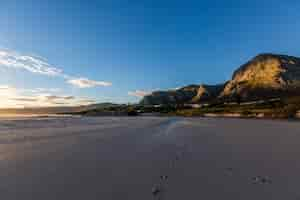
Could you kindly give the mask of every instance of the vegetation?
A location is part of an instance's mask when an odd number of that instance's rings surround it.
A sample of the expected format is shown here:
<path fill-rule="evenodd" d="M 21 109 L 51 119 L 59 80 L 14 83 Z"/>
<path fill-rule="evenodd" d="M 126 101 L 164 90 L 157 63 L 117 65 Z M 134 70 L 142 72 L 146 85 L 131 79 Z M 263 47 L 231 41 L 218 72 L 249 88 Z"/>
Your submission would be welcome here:
<path fill-rule="evenodd" d="M 293 118 L 300 109 L 300 96 L 293 96 L 291 97 L 279 98 L 275 99 L 263 100 L 248 102 L 244 102 L 237 98 L 236 97 L 235 101 L 228 102 L 217 100 L 219 101 L 213 101 L 209 104 L 204 104 L 199 108 L 193 108 L 193 104 L 173 104 L 157 105 L 147 106 L 138 104 L 132 105 L 118 105 L 116 104 L 108 106 L 72 113 L 67 114 L 76 114 L 86 116 L 135 116 L 146 113 L 163 115 L 166 116 L 185 116 L 187 117 L 212 115 L 221 116 L 255 117 L 276 118 Z"/>
<path fill-rule="evenodd" d="M 127 115 L 130 116 L 137 116 L 138 114 L 138 113 L 135 109 L 135 108 L 130 106 L 130 107 L 127 108 Z"/>
<path fill-rule="evenodd" d="M 100 108 L 88 109 L 83 111 L 70 113 L 66 113 L 64 114 L 69 114 L 87 116 L 137 116 L 138 114 L 137 110 L 134 106 L 128 105 L 124 105 L 112 104 L 111 106 L 99 107 Z"/>
<path fill-rule="evenodd" d="M 238 115 L 242 117 L 255 117 L 278 118 L 293 118 L 300 109 L 300 97 L 298 96 L 296 97 L 292 97 L 268 101 L 260 101 L 256 103 L 246 103 L 248 102 L 240 103 L 235 102 L 227 103 L 221 103 L 207 106 L 202 108 L 196 109 L 181 109 L 174 112 L 171 114 L 182 116 L 204 116 L 207 114 L 225 115 L 234 114 Z"/>

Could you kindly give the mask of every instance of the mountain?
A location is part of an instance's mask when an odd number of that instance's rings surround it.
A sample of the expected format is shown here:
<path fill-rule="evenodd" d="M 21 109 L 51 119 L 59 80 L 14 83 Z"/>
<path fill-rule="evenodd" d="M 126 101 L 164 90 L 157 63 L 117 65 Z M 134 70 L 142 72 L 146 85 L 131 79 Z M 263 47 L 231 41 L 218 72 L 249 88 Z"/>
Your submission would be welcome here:
<path fill-rule="evenodd" d="M 199 85 L 188 85 L 190 86 L 183 87 L 179 89 L 174 90 L 162 91 L 158 91 L 152 92 L 152 94 L 145 96 L 140 103 L 142 105 L 150 105 L 169 104 L 179 104 L 189 102 L 196 96 L 199 88 Z"/>
<path fill-rule="evenodd" d="M 193 97 L 192 102 L 192 103 L 196 103 L 207 102 L 211 101 L 217 98 L 224 88 L 224 84 L 212 85 L 207 85 L 203 84 L 198 88 L 197 95 Z"/>
<path fill-rule="evenodd" d="M 226 84 L 224 89 L 220 95 L 220 98 L 230 99 L 235 98 L 241 98 L 241 100 L 252 100 L 263 99 L 281 96 L 300 94 L 300 58 L 289 56 L 284 55 L 266 54 L 261 54 L 250 60 L 250 61 L 243 65 L 234 72 L 231 80 Z"/>
<path fill-rule="evenodd" d="M 208 103 L 215 100 L 222 101 L 244 101 L 261 100 L 280 97 L 300 95 L 300 58 L 284 55 L 269 54 L 260 54 L 238 68 L 232 75 L 232 79 L 223 84 L 215 85 L 192 85 L 181 88 L 177 90 L 161 91 L 157 91 L 143 98 L 141 102 L 142 105 L 169 104 L 188 103 L 200 103 L 204 102 Z"/>

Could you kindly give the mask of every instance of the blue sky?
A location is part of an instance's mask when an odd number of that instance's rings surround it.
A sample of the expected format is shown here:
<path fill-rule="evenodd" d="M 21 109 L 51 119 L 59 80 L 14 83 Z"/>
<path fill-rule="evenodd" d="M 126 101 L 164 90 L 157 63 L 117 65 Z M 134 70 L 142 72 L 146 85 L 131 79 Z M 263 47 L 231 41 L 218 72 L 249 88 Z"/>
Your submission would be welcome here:
<path fill-rule="evenodd" d="M 246 1 L 238 0 L 192 0 L 188 1 L 170 0 L 109 0 L 105 1 L 51 0 L 3 0 L 0 6 L 0 49 L 3 55 L 0 59 L 0 90 L 10 90 L 2 95 L 11 94 L 10 105 L 2 101 L 2 105 L 9 106 L 14 104 L 19 100 L 26 100 L 19 105 L 43 104 L 44 101 L 57 98 L 57 105 L 61 105 L 70 99 L 74 102 L 94 100 L 98 102 L 111 101 L 124 103 L 129 102 L 135 102 L 140 99 L 131 95 L 137 90 L 139 95 L 157 89 L 168 89 L 190 84 L 207 83 L 211 84 L 223 82 L 231 77 L 232 71 L 258 53 L 268 52 L 300 56 L 300 1 L 259 0 Z M 58 75 L 48 74 L 35 69 L 42 66 L 44 71 L 51 67 L 59 71 Z M 39 101 L 28 99 L 39 95 Z M 8 58 L 16 63 L 7 63 Z"/>

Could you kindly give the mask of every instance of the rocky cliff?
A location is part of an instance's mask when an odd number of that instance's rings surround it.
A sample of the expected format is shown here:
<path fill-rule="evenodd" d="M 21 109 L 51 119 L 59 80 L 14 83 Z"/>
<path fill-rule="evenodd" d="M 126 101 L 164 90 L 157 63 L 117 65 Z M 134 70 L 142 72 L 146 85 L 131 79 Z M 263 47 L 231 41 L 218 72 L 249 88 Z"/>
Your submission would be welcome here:
<path fill-rule="evenodd" d="M 196 96 L 198 91 L 199 85 L 188 85 L 190 86 L 183 87 L 179 89 L 175 90 L 161 91 L 156 91 L 151 94 L 144 97 L 140 103 L 140 104 L 145 105 L 151 105 L 170 104 L 179 104 L 189 102 Z"/>
<path fill-rule="evenodd" d="M 286 96 L 300 95 L 300 58 L 291 56 L 271 54 L 260 54 L 249 61 L 237 69 L 233 74 L 231 80 L 223 84 L 215 85 L 192 85 L 175 90 L 154 92 L 150 95 L 144 97 L 141 103 L 145 105 L 164 104 L 191 103 L 211 102 L 215 100 L 222 101 L 222 100 L 227 101 L 244 101 L 261 100 L 270 98 L 274 98 Z"/>
<path fill-rule="evenodd" d="M 224 89 L 219 97 L 222 98 L 240 98 L 244 100 L 262 99 L 267 98 L 276 97 L 284 95 L 290 95 L 299 93 L 300 85 L 300 58 L 289 56 L 284 55 L 266 54 L 260 54 L 236 70 L 233 75 L 231 80 L 226 84 Z"/>
<path fill-rule="evenodd" d="M 212 85 L 208 85 L 202 84 L 198 89 L 197 95 L 192 99 L 192 103 L 196 103 L 207 102 L 211 101 L 217 98 L 224 88 L 224 84 Z"/>

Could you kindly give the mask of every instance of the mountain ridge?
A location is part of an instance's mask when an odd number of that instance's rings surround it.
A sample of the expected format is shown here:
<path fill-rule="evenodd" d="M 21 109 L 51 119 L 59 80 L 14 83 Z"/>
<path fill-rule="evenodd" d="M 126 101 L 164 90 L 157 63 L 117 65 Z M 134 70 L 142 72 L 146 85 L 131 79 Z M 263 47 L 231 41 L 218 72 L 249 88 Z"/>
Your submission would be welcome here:
<path fill-rule="evenodd" d="M 244 64 L 239 67 L 233 72 L 231 80 L 228 81 L 222 84 L 210 85 L 203 84 L 199 85 L 196 94 L 195 92 L 196 88 L 194 87 L 192 91 L 187 98 L 176 98 L 182 96 L 182 88 L 171 91 L 173 92 L 165 91 L 153 92 L 153 93 L 144 97 L 140 103 L 144 105 L 167 104 L 197 103 L 201 103 L 213 101 L 237 101 L 235 100 L 248 101 L 259 100 L 291 95 L 300 95 L 300 58 L 293 56 L 269 53 L 262 53 L 254 57 Z M 195 95 L 192 98 L 191 95 Z"/>

